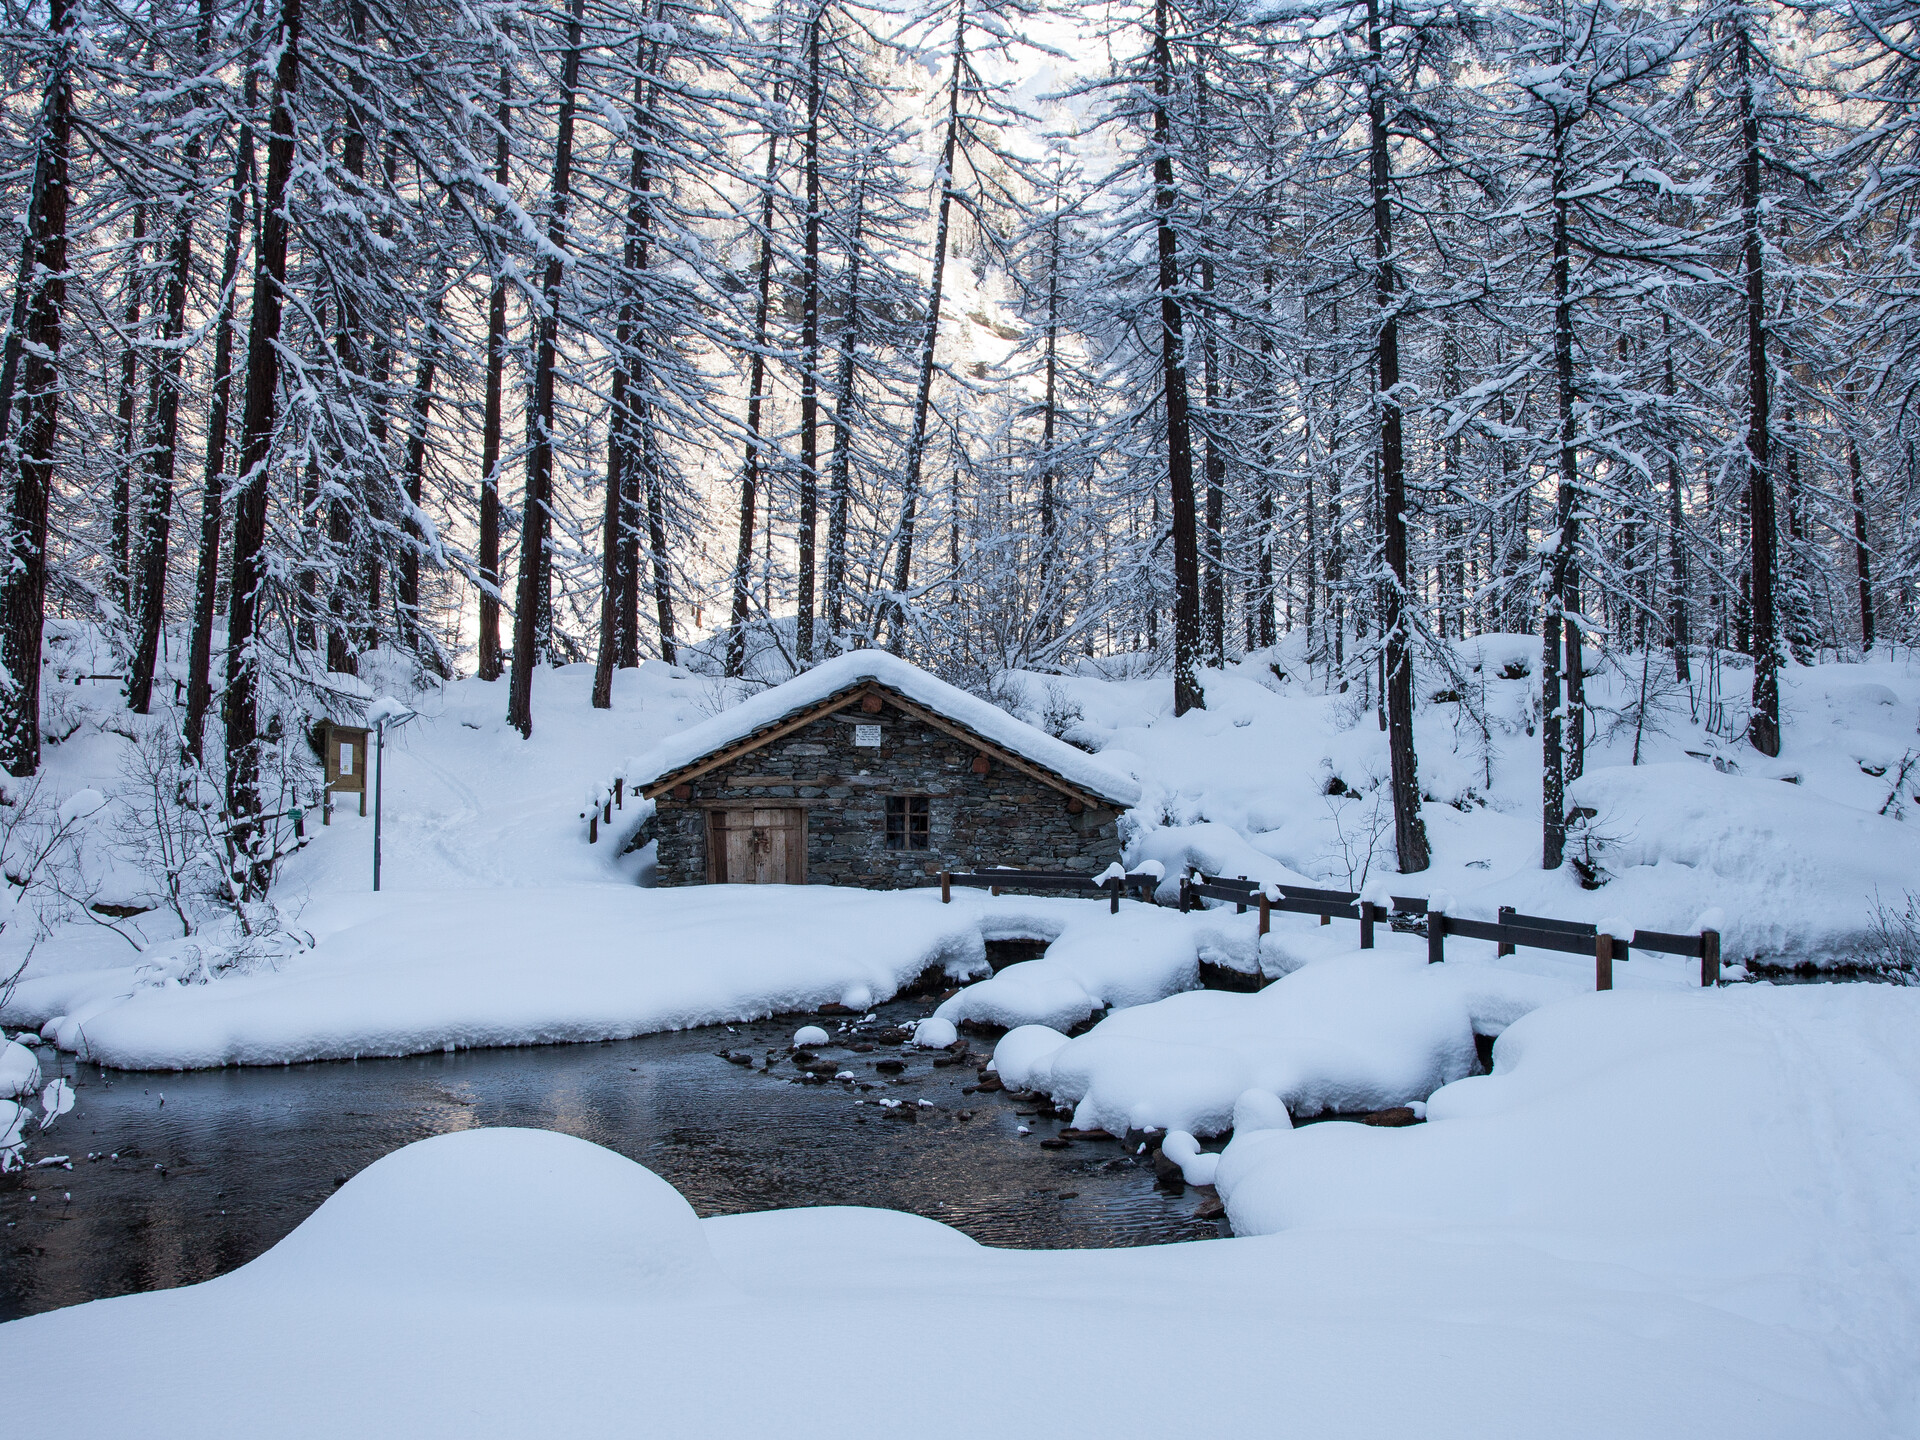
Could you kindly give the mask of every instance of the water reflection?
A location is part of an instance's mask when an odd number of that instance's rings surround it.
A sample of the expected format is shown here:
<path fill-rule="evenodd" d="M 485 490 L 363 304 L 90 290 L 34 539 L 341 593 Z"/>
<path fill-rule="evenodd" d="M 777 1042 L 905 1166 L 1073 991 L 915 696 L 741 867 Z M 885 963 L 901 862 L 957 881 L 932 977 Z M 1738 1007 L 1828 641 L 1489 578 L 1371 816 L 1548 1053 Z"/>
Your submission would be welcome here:
<path fill-rule="evenodd" d="M 642 1162 L 676 1185 L 702 1215 L 814 1204 L 862 1204 L 904 1209 L 951 1224 L 987 1244 L 1049 1248 L 1113 1246 L 1213 1237 L 1219 1226 L 1192 1218 L 1197 1200 L 1155 1189 L 1151 1168 L 1106 1142 L 1042 1151 L 1037 1143 L 1060 1127 L 999 1095 L 962 1095 L 971 1067 L 934 1068 L 926 1054 L 881 1047 L 868 1054 L 823 1052 L 877 1087 L 861 1095 L 837 1085 L 796 1084 L 784 1051 L 796 1019 L 612 1042 L 167 1075 L 103 1071 L 62 1061 L 79 1092 L 76 1107 L 32 1153 L 68 1153 L 74 1166 L 0 1177 L 0 1320 L 88 1299 L 201 1281 L 245 1263 L 289 1232 L 349 1176 L 395 1148 L 430 1135 L 477 1126 L 521 1125 L 574 1133 Z M 879 1098 L 932 1101 L 912 1122 L 882 1117 Z M 871 1069 L 874 1061 L 905 1056 L 906 1074 L 891 1079 Z M 751 1068 L 718 1058 L 719 1049 L 751 1050 Z M 903 1019 L 923 1010 L 899 1003 L 881 1013 Z"/>

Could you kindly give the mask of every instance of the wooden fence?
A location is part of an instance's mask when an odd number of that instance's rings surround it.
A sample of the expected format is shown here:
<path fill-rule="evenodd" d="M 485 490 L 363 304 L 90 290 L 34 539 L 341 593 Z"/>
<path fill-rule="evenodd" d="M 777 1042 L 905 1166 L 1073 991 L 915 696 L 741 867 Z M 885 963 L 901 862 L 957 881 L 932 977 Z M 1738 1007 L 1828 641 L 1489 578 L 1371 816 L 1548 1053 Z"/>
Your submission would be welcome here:
<path fill-rule="evenodd" d="M 1161 877 L 1144 873 L 1112 878 L 1100 883 L 1090 876 L 1073 872 L 1055 872 L 998 868 L 980 872 L 940 872 L 941 903 L 951 903 L 953 887 L 988 889 L 996 897 L 1003 889 L 1089 891 L 1106 894 L 1110 901 L 1110 913 L 1118 913 L 1121 895 L 1131 892 L 1137 900 L 1150 901 Z"/>
<path fill-rule="evenodd" d="M 1594 924 L 1521 914 L 1510 907 L 1500 907 L 1496 923 L 1472 920 L 1432 910 L 1425 899 L 1393 896 L 1389 911 L 1355 893 L 1284 885 L 1279 899 L 1270 898 L 1261 886 L 1245 877 L 1222 877 L 1196 872 L 1180 881 L 1180 907 L 1184 913 L 1202 898 L 1234 903 L 1239 914 L 1254 906 L 1260 912 L 1259 934 L 1268 934 L 1272 911 L 1320 915 L 1323 925 L 1338 917 L 1359 921 L 1361 949 L 1374 947 L 1374 926 L 1394 915 L 1422 917 L 1430 964 L 1443 961 L 1446 936 L 1495 942 L 1501 955 L 1511 954 L 1521 947 L 1594 957 L 1596 990 L 1612 989 L 1614 962 L 1629 960 L 1634 950 L 1698 958 L 1703 988 L 1719 984 L 1721 936 L 1717 930 L 1704 930 L 1695 935 L 1636 930 L 1630 942 L 1599 932 Z"/>

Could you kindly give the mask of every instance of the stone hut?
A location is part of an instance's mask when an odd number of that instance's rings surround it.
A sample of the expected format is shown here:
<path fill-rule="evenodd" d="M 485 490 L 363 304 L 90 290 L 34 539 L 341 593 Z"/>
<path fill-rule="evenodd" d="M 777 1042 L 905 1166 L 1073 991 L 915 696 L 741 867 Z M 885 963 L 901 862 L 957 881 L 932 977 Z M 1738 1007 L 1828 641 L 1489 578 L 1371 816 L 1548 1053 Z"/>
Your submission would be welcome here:
<path fill-rule="evenodd" d="M 863 650 L 835 658 L 675 736 L 636 762 L 628 783 L 657 807 L 647 833 L 658 840 L 658 884 L 777 883 L 893 888 L 930 884 L 940 872 L 1001 865 L 1094 873 L 1119 856 L 1118 813 L 1139 800 L 1138 784 L 1077 749 L 883 651 Z"/>

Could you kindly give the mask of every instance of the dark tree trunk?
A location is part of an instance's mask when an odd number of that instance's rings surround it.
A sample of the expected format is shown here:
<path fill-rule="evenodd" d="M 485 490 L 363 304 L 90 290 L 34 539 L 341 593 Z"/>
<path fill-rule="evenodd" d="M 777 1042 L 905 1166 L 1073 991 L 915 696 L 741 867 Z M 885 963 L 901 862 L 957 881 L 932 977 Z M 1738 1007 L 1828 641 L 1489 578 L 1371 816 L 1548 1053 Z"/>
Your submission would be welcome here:
<path fill-rule="evenodd" d="M 192 187 L 182 191 L 174 214 L 175 234 L 169 265 L 162 336 L 164 361 L 153 370 L 148 401 L 147 471 L 142 500 L 137 583 L 138 621 L 129 684 L 129 707 L 136 713 L 149 713 L 164 619 L 177 455 L 187 289 L 192 277 Z M 213 45 L 214 0 L 200 0 L 196 54 L 203 67 Z M 185 159 L 188 175 L 198 180 L 202 144 L 197 131 L 186 144 Z"/>
<path fill-rule="evenodd" d="M 128 703 L 133 713 L 146 714 L 150 708 L 164 618 L 178 434 L 178 423 L 187 291 L 192 266 L 192 222 L 187 197 L 183 196 L 175 217 L 176 229 L 168 269 L 161 334 L 162 360 L 152 373 L 149 388 L 147 436 L 143 445 L 145 477 L 141 489 L 135 581 L 135 644 L 129 678 Z M 190 173 L 198 172 L 198 139 L 188 146 L 187 163 Z"/>
<path fill-rule="evenodd" d="M 111 552 L 107 593 L 123 611 L 131 610 L 131 595 L 134 480 L 141 466 L 136 415 L 136 397 L 138 376 L 147 225 L 147 205 L 138 202 L 134 208 L 128 266 L 128 297 L 122 325 L 124 335 L 118 391 L 116 436 L 122 451 L 115 470 L 111 516 Z"/>
<path fill-rule="evenodd" d="M 1206 564 L 1203 609 L 1206 663 L 1217 668 L 1225 664 L 1226 566 L 1224 544 L 1226 459 L 1217 426 L 1221 391 L 1217 374 L 1219 357 L 1210 319 L 1205 326 L 1203 346 L 1203 394 L 1208 418 L 1203 433 L 1205 450 L 1203 466 L 1206 479 L 1206 515 L 1205 534 Z M 1203 261 L 1203 289 L 1211 291 L 1213 266 L 1210 258 Z"/>
<path fill-rule="evenodd" d="M 1369 102 L 1370 138 L 1370 184 L 1379 325 L 1376 360 L 1381 401 L 1380 458 L 1382 543 L 1390 576 L 1382 591 L 1381 633 L 1384 641 L 1384 688 L 1397 856 L 1401 873 L 1424 871 L 1430 862 L 1428 839 L 1419 809 L 1421 800 L 1413 732 L 1413 672 L 1410 619 L 1406 613 L 1408 570 L 1406 527 L 1403 418 L 1396 394 L 1400 376 L 1391 222 L 1391 175 L 1385 92 L 1382 86 L 1382 33 L 1377 0 L 1368 0 L 1368 42 L 1372 63 Z"/>
<path fill-rule="evenodd" d="M 1055 455 L 1058 401 L 1058 346 L 1061 292 L 1061 219 L 1057 206 L 1049 225 L 1047 298 L 1044 340 L 1044 382 L 1040 476 L 1040 522 L 1039 589 L 1041 608 L 1037 621 L 1038 638 L 1044 643 L 1050 641 L 1058 631 L 1058 598 L 1054 592 L 1054 577 L 1058 556 L 1056 504 L 1057 471 Z"/>
<path fill-rule="evenodd" d="M 944 288 L 944 272 L 949 245 L 951 207 L 955 192 L 953 169 L 958 151 L 962 73 L 967 57 L 967 14 L 965 0 L 960 0 L 956 13 L 951 75 L 939 173 L 941 189 L 936 213 L 932 267 L 926 313 L 920 339 L 915 395 L 903 468 L 903 500 L 895 555 L 889 647 L 897 653 L 903 644 L 906 625 L 905 595 L 911 580 L 917 506 L 922 480 Z"/>
<path fill-rule="evenodd" d="M 1850 381 L 1847 390 L 1847 449 L 1861 632 L 1863 653 L 1870 659 L 1875 643 L 1874 609 L 1871 585 L 1871 556 L 1868 534 L 1865 491 L 1862 466 L 1854 427 L 1857 419 L 1857 388 Z"/>
<path fill-rule="evenodd" d="M 642 428 L 642 456 L 648 531 L 648 542 L 652 565 L 657 624 L 662 658 L 670 665 L 677 663 L 677 645 L 670 560 L 668 555 L 665 504 L 656 439 L 650 422 Z"/>
<path fill-rule="evenodd" d="M 1185 366 L 1184 315 L 1180 295 L 1170 108 L 1173 94 L 1172 60 L 1166 0 L 1156 0 L 1153 48 L 1154 98 L 1153 112 L 1155 204 L 1163 390 L 1175 574 L 1174 635 L 1174 706 L 1176 716 L 1206 705 L 1198 677 L 1201 643 L 1201 602 L 1187 374 Z"/>
<path fill-rule="evenodd" d="M 584 0 L 571 0 L 566 33 L 566 46 L 549 201 L 548 241 L 551 248 L 544 272 L 528 432 L 527 476 L 522 522 L 507 722 L 528 738 L 532 730 L 531 692 L 534 671 L 545 657 L 538 650 L 549 597 L 550 573 L 546 544 L 550 520 L 552 445 L 559 318 L 571 183 L 576 94 L 581 56 Z"/>
<path fill-rule="evenodd" d="M 763 445 L 761 422 L 764 399 L 772 272 L 772 230 L 775 180 L 778 161 L 778 133 L 769 133 L 760 212 L 760 242 L 756 270 L 756 296 L 746 419 L 747 445 L 742 468 L 737 549 L 732 575 L 732 598 L 725 675 L 738 678 L 744 672 L 750 605 L 751 570 Z"/>
<path fill-rule="evenodd" d="M 1743 24 L 1734 37 L 1742 130 L 1741 187 L 1748 399 L 1746 498 L 1751 528 L 1750 580 L 1752 652 L 1755 662 L 1748 738 L 1757 750 L 1771 757 L 1779 755 L 1782 742 L 1778 678 L 1781 662 L 1775 591 L 1776 530 L 1775 503 L 1770 473 L 1770 409 L 1764 256 L 1760 226 L 1762 174 L 1761 133 L 1750 37 Z"/>
<path fill-rule="evenodd" d="M 866 191 L 866 176 L 863 170 L 856 182 L 848 252 L 846 306 L 839 347 L 838 366 L 830 417 L 833 450 L 829 468 L 829 508 L 825 585 L 826 615 L 830 640 L 837 648 L 844 625 L 844 611 L 848 512 L 850 501 L 852 416 L 862 322 L 861 282 Z"/>
<path fill-rule="evenodd" d="M 503 258 L 496 257 L 492 270 L 489 296 L 483 434 L 482 476 L 479 501 L 479 577 L 481 582 L 478 603 L 477 674 L 483 680 L 498 680 L 502 667 L 500 635 L 500 525 L 499 474 L 502 438 L 503 382 L 506 347 L 506 267 Z M 495 182 L 504 192 L 510 182 L 511 69 L 501 65 L 501 91 L 496 116 Z"/>
<path fill-rule="evenodd" d="M 189 659 L 184 747 L 188 760 L 197 766 L 203 759 L 205 719 L 212 701 L 211 648 L 219 577 L 221 538 L 224 515 L 224 481 L 231 398 L 235 306 L 237 302 L 239 261 L 244 237 L 247 203 L 254 176 L 254 144 L 251 123 L 243 122 L 236 140 L 235 163 L 223 250 L 220 305 L 215 325 L 215 347 L 202 485 L 200 529 Z M 246 56 L 245 114 L 251 117 L 258 95 L 257 32 Z"/>
<path fill-rule="evenodd" d="M 1566 785 L 1576 772 L 1566 754 L 1563 739 L 1568 709 L 1575 710 L 1573 747 L 1577 756 L 1581 741 L 1578 726 L 1580 646 L 1577 627 L 1568 619 L 1579 535 L 1579 489 L 1570 277 L 1569 201 L 1566 194 L 1564 167 L 1565 136 L 1563 120 L 1557 115 L 1554 124 L 1552 282 L 1554 306 L 1554 347 L 1559 477 L 1557 497 L 1557 535 L 1549 564 L 1549 580 L 1543 606 L 1542 703 L 1543 804 L 1543 869 L 1557 869 L 1564 860 L 1566 833 Z M 1563 643 L 1566 668 L 1563 694 L 1561 663 Z"/>
<path fill-rule="evenodd" d="M 259 226 L 260 239 L 249 332 L 239 485 L 235 508 L 232 576 L 230 589 L 226 689 L 226 798 L 230 829 L 230 857 L 247 898 L 263 895 L 270 881 L 272 857 L 262 849 L 258 706 L 261 657 L 258 650 L 257 617 L 268 568 L 264 560 L 271 450 L 277 417 L 280 363 L 279 342 L 289 229 L 288 190 L 295 152 L 291 105 L 298 79 L 302 15 L 301 0 L 282 0 L 278 60 L 273 93 L 266 179 Z"/>
<path fill-rule="evenodd" d="M 403 464 L 403 484 L 409 508 L 405 521 L 406 540 L 402 555 L 397 598 L 403 644 L 436 673 L 445 674 L 439 643 L 428 634 L 421 620 L 421 552 L 426 544 L 426 531 L 419 518 L 422 501 L 426 451 L 442 337 L 440 330 L 445 279 L 441 276 L 428 306 L 427 329 L 413 384 L 407 449 Z"/>
<path fill-rule="evenodd" d="M 1684 502 L 1677 460 L 1669 449 L 1667 464 L 1669 550 L 1672 590 L 1669 609 L 1670 640 L 1673 650 L 1676 679 L 1683 684 L 1690 680 L 1689 587 Z M 1677 393 L 1670 341 L 1664 349 L 1664 393 L 1671 401 Z M 1663 337 L 1668 333 L 1669 323 L 1663 319 Z"/>
<path fill-rule="evenodd" d="M 647 264 L 650 215 L 649 107 L 646 56 L 647 40 L 636 41 L 632 131 L 624 244 L 621 305 L 617 316 L 609 412 L 602 538 L 602 586 L 599 641 L 591 701 L 594 708 L 610 708 L 613 672 L 625 653 L 636 648 L 630 630 L 638 620 L 630 601 L 635 556 L 629 541 L 633 529 L 636 422 L 636 381 L 644 383 L 639 352 L 645 342 L 640 333 L 643 304 L 639 276 Z"/>
<path fill-rule="evenodd" d="M 815 590 L 817 513 L 819 484 L 817 440 L 818 410 L 821 203 L 820 194 L 821 29 L 825 15 L 825 3 L 815 5 L 807 31 L 806 125 L 803 160 L 806 197 L 803 242 L 801 361 L 799 408 L 799 492 L 797 549 L 798 569 L 796 603 L 797 623 L 796 664 L 804 669 L 815 660 Z"/>
<path fill-rule="evenodd" d="M 51 0 L 48 25 L 57 47 L 39 128 L 22 270 L 25 303 L 17 317 L 13 335 L 25 337 L 9 347 L 0 408 L 0 439 L 4 439 L 12 404 L 11 376 L 18 365 L 22 419 L 11 511 L 12 567 L 0 592 L 0 654 L 12 683 L 4 691 L 5 712 L 0 712 L 0 761 L 14 777 L 34 775 L 40 763 L 40 679 L 47 579 L 46 550 L 58 408 L 67 251 L 68 175 L 72 96 L 68 49 L 69 17 L 67 0 Z"/>

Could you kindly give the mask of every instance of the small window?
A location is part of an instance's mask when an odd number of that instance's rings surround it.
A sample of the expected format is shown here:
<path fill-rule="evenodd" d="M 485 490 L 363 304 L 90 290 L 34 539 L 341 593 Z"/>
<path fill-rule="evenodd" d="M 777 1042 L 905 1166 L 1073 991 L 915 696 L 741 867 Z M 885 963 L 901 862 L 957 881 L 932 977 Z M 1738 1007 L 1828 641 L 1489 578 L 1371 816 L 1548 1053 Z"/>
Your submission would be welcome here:
<path fill-rule="evenodd" d="M 929 801 L 927 796 L 890 796 L 886 798 L 885 843 L 887 849 L 923 851 L 930 849 Z"/>

